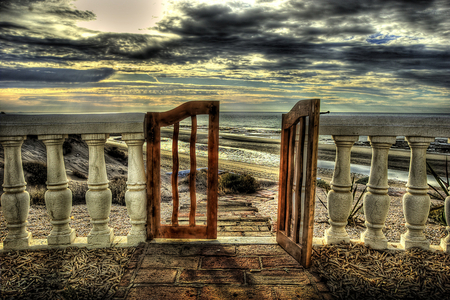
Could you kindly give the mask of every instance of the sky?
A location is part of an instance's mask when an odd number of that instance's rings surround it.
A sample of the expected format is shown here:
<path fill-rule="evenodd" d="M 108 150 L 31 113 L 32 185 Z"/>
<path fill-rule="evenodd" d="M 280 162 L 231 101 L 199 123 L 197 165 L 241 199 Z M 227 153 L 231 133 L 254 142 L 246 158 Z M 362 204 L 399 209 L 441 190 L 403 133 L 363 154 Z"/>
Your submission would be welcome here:
<path fill-rule="evenodd" d="M 8 113 L 79 113 L 164 111 L 193 100 L 220 100 L 221 111 L 286 112 L 300 99 L 321 98 L 321 110 L 335 112 L 450 113 L 450 0 L 411 1 L 407 0 L 223 0 L 217 1 L 173 0 L 0 0 L 0 111 Z"/>

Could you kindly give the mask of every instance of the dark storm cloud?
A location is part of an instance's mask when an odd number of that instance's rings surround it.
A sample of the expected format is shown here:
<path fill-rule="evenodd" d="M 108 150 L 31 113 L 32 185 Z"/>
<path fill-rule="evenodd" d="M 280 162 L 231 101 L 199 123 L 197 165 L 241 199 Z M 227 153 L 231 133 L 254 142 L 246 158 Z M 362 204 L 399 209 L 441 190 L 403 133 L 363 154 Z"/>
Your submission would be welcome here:
<path fill-rule="evenodd" d="M 296 1 L 292 0 L 277 6 L 236 7 L 237 4 L 201 4 L 190 1 L 176 3 L 178 11 L 172 15 L 166 15 L 157 25 L 158 31 L 178 36 L 175 38 L 164 38 L 142 34 L 99 33 L 89 38 L 56 37 L 50 32 L 37 32 L 20 23 L 20 18 L 0 23 L 0 59 L 4 61 L 54 61 L 64 63 L 68 61 L 119 60 L 132 62 L 146 60 L 156 63 L 184 65 L 189 62 L 200 63 L 219 60 L 224 70 L 254 70 L 261 69 L 280 73 L 291 70 L 322 71 L 338 71 L 349 75 L 363 75 L 369 72 L 386 72 L 398 78 L 403 78 L 437 86 L 449 84 L 441 74 L 450 73 L 450 50 L 447 43 L 450 32 L 450 3 L 443 0 L 420 1 L 394 0 L 348 0 L 344 1 L 324 0 Z M 96 18 L 92 12 L 76 10 L 59 1 L 53 1 L 45 12 L 57 18 L 55 22 L 69 20 L 69 28 L 77 29 L 74 20 L 90 20 Z M 30 5 L 38 1 L 1 1 L 0 5 L 12 14 L 18 14 L 21 10 L 28 13 Z M 408 31 L 411 36 L 383 35 L 378 32 L 381 25 Z M 422 38 L 432 35 L 436 41 L 445 40 L 444 46 L 428 45 L 418 45 L 416 34 Z M 265 59 L 253 64 L 248 57 L 256 54 Z M 427 75 L 419 74 L 417 70 L 428 71 Z M 258 1 L 263 4 L 271 1 Z M 406 41 L 397 43 L 400 38 Z M 287 79 L 281 75 L 280 80 Z"/>
<path fill-rule="evenodd" d="M 428 70 L 432 72 L 450 72 L 450 50 L 448 46 L 429 48 L 424 45 L 410 44 L 386 44 L 402 37 L 390 35 L 385 37 L 378 34 L 376 27 L 380 24 L 389 24 L 394 28 L 404 28 L 419 34 L 432 34 L 438 39 L 448 37 L 450 30 L 450 4 L 444 1 L 404 1 L 400 0 L 370 1 L 347 1 L 316 0 L 312 1 L 290 1 L 278 8 L 251 8 L 240 10 L 234 10 L 225 5 L 215 5 L 183 3 L 179 5 L 180 14 L 163 19 L 158 26 L 160 31 L 178 34 L 181 38 L 176 44 L 178 49 L 184 49 L 179 55 L 171 57 L 179 63 L 198 60 L 206 61 L 218 57 L 228 59 L 228 63 L 225 67 L 230 69 L 259 68 L 273 71 L 291 69 L 326 70 L 336 70 L 347 71 L 355 75 L 363 75 L 369 72 L 389 72 L 400 78 L 406 78 L 429 84 L 427 77 L 413 76 L 413 70 Z M 268 61 L 256 66 L 247 66 L 243 57 L 247 54 L 262 54 Z M 444 86 L 448 83 L 442 76 L 433 76 L 433 85 Z M 327 42 L 329 38 L 340 37 L 347 37 L 338 43 Z M 364 40 L 352 41 L 356 36 L 364 36 Z M 338 62 L 318 63 L 332 59 Z"/>
<path fill-rule="evenodd" d="M 82 70 L 66 69 L 44 68 L 27 68 L 17 69 L 0 68 L 0 81 L 29 81 L 52 82 L 97 82 L 110 76 L 114 73 L 113 69 L 104 68 L 100 69 Z"/>

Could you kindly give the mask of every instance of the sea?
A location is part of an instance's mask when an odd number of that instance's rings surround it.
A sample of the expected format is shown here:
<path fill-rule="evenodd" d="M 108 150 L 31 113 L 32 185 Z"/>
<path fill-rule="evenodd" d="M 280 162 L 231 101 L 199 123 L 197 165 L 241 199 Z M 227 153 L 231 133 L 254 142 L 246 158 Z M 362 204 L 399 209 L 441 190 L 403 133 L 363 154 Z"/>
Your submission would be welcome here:
<path fill-rule="evenodd" d="M 242 135 L 255 137 L 259 137 L 276 139 L 280 139 L 282 113 L 268 113 L 228 112 L 220 113 L 219 122 L 220 132 L 222 133 Z M 208 115 L 199 115 L 197 118 L 198 130 L 207 130 L 209 119 Z M 191 120 L 188 118 L 179 123 L 181 128 L 191 128 Z"/>
<path fill-rule="evenodd" d="M 219 122 L 220 134 L 231 134 L 245 136 L 255 138 L 281 139 L 281 129 L 282 113 L 260 112 L 248 113 L 250 112 L 221 112 Z M 223 159 L 235 161 L 250 162 L 256 164 L 275 167 L 279 167 L 279 155 L 272 154 L 267 152 L 221 146 L 219 141 L 219 159 Z M 388 178 L 406 181 L 408 177 L 408 172 L 395 170 L 388 170 Z M 197 117 L 198 131 L 207 131 L 209 119 L 207 115 L 199 115 Z M 370 166 L 351 164 L 351 172 L 365 175 L 369 175 L 370 171 Z M 318 167 L 326 169 L 334 169 L 334 162 L 318 160 Z M 319 135 L 319 143 L 324 144 L 334 144 L 330 135 Z M 197 155 L 202 156 L 207 156 L 207 150 L 205 145 L 198 145 L 197 151 Z M 172 144 L 170 139 L 162 139 L 162 149 L 170 150 Z M 190 129 L 191 125 L 189 117 L 180 123 L 181 129 Z M 188 153 L 189 147 L 188 143 L 179 142 L 179 151 Z M 367 141 L 367 136 L 360 136 L 360 141 Z M 345 115 L 349 113 L 333 113 L 336 114 Z M 432 180 L 432 176 L 428 179 Z"/>

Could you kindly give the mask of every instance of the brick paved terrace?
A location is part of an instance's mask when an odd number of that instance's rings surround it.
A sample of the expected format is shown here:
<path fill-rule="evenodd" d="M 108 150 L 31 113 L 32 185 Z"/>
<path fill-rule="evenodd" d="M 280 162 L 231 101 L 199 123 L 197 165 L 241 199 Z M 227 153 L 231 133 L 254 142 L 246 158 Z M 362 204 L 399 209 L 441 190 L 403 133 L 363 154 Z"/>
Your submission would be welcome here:
<path fill-rule="evenodd" d="M 324 283 L 305 269 L 279 246 L 273 242 L 264 244 L 269 238 L 258 238 L 262 241 L 257 244 L 248 244 L 224 242 L 220 239 L 209 242 L 202 241 L 188 242 L 160 242 L 141 243 L 129 261 L 118 290 L 115 295 L 115 299 L 333 299 Z M 250 243 L 252 238 L 246 238 Z"/>

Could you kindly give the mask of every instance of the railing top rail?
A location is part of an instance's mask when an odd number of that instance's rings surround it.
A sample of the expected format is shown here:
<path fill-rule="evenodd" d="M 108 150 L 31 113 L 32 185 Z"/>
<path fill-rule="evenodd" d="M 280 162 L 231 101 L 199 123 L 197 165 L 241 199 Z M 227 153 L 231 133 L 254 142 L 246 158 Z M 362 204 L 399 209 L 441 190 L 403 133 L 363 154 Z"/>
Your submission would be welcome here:
<path fill-rule="evenodd" d="M 40 135 L 47 134 L 76 134 L 99 133 L 121 133 L 144 132 L 144 125 L 145 113 L 109 113 L 105 114 L 57 114 L 37 115 L 15 114 L 0 114 L 0 136 Z M 320 116 L 320 135 L 364 135 L 405 136 L 450 137 L 450 114 L 441 115 L 437 114 L 432 115 L 404 114 L 328 114 Z"/>
<path fill-rule="evenodd" d="M 409 114 L 352 114 L 338 115 L 329 114 L 320 116 L 320 129 L 319 134 L 324 135 L 337 135 L 392 136 L 413 136 L 436 137 L 450 137 L 450 114 L 441 115 L 437 114 L 431 115 Z"/>
<path fill-rule="evenodd" d="M 105 114 L 55 114 L 37 115 L 15 114 L 4 114 L 0 115 L 0 136 L 36 135 L 53 134 L 78 134 L 101 133 L 135 133 L 144 131 L 144 125 L 145 113 L 107 113 Z"/>

